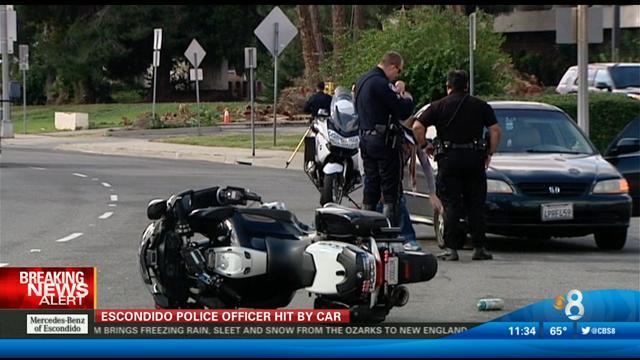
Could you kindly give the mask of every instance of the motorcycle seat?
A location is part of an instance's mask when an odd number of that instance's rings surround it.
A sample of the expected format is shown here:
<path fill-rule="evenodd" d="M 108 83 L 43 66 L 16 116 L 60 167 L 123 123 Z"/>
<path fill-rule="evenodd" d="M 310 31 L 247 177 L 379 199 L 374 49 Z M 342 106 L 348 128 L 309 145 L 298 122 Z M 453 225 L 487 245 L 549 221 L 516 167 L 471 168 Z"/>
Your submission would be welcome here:
<path fill-rule="evenodd" d="M 385 229 L 390 227 L 388 219 L 383 214 L 373 211 L 355 209 L 346 207 L 337 204 L 329 203 L 322 208 L 316 209 L 315 221 L 316 225 L 316 230 L 321 233 L 341 238 L 346 238 L 358 236 L 363 237 L 373 236 L 385 232 Z"/>

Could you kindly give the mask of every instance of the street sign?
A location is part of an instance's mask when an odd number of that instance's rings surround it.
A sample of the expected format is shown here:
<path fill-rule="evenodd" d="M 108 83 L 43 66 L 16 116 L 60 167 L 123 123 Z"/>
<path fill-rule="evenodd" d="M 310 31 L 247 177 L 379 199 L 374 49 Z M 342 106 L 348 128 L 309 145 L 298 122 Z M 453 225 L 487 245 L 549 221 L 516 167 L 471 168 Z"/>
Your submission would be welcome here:
<path fill-rule="evenodd" d="M 185 56 L 195 69 L 199 66 L 203 59 L 206 55 L 206 52 L 201 46 L 195 38 L 194 38 L 187 49 L 184 54 Z"/>
<path fill-rule="evenodd" d="M 155 29 L 154 30 L 154 45 L 153 49 L 156 50 L 161 50 L 162 40 L 162 30 L 161 28 L 157 28 Z"/>
<path fill-rule="evenodd" d="M 12 7 L 11 9 L 7 9 L 7 35 L 10 42 L 13 41 L 17 41 L 17 23 L 16 12 Z"/>
<path fill-rule="evenodd" d="M 22 70 L 29 70 L 29 46 L 27 45 L 19 45 L 19 69 Z"/>
<path fill-rule="evenodd" d="M 192 81 L 196 81 L 196 76 L 195 69 L 191 68 L 193 69 L 190 69 L 190 80 Z M 197 74 L 198 76 L 197 80 L 200 81 L 204 80 L 203 79 L 203 72 L 202 68 L 198 68 Z"/>
<path fill-rule="evenodd" d="M 153 66 L 155 67 L 159 67 L 160 65 L 160 51 L 158 50 L 154 50 L 153 57 Z"/>
<path fill-rule="evenodd" d="M 258 26 L 254 31 L 254 33 L 271 53 L 274 59 L 274 91 L 273 104 L 274 117 L 273 130 L 274 128 L 273 144 L 276 145 L 276 127 L 277 99 L 278 61 L 278 57 L 291 40 L 297 35 L 298 30 L 282 11 L 279 7 L 275 6 L 272 10 Z"/>
<path fill-rule="evenodd" d="M 555 8 L 556 16 L 556 43 L 561 44 L 576 44 L 577 20 L 577 9 L 574 7 L 561 7 Z M 593 6 L 588 8 L 587 20 L 588 32 L 588 43 L 603 43 L 603 8 L 600 6 Z"/>
<path fill-rule="evenodd" d="M 246 47 L 244 48 L 245 60 L 245 68 L 248 69 L 255 69 L 257 66 L 257 49 L 254 47 Z"/>
<path fill-rule="evenodd" d="M 275 57 L 279 56 L 284 49 L 297 34 L 298 30 L 295 26 L 282 11 L 277 5 L 263 20 L 254 31 L 254 33 L 270 52 Z M 277 34 L 274 30 L 277 26 Z M 277 37 L 277 45 L 275 43 Z"/>

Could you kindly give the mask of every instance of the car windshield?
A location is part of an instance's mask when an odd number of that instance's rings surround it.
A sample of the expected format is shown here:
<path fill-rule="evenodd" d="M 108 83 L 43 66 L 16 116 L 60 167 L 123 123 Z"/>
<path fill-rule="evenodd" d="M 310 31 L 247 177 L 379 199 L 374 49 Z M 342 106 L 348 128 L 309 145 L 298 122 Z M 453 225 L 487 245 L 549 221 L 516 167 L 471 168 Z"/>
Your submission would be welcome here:
<path fill-rule="evenodd" d="M 331 112 L 330 121 L 333 128 L 344 136 L 353 136 L 357 134 L 358 126 L 358 119 L 352 99 L 351 92 L 346 89 L 347 88 L 338 87 L 335 91 L 331 104 Z"/>
<path fill-rule="evenodd" d="M 615 84 L 616 88 L 623 89 L 629 87 L 640 87 L 640 64 L 635 66 L 618 66 L 610 67 L 610 73 L 613 80 Z"/>
<path fill-rule="evenodd" d="M 515 153 L 519 152 L 538 153 L 594 154 L 593 148 L 570 118 L 558 111 L 538 110 L 496 109 L 495 113 L 502 130 L 501 140 L 497 151 L 504 153 Z"/>

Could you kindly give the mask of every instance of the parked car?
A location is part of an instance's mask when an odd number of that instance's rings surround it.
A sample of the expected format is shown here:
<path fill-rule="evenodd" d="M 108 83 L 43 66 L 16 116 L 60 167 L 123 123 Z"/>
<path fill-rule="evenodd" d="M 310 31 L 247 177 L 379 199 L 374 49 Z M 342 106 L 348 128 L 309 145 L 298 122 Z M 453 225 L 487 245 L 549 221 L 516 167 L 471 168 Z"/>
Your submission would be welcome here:
<path fill-rule="evenodd" d="M 613 164 L 626 179 L 629 185 L 629 193 L 633 201 L 633 209 L 632 216 L 640 216 L 640 116 L 629 122 L 625 127 L 613 140 L 608 147 L 604 154 L 606 160 Z"/>
<path fill-rule="evenodd" d="M 507 236 L 544 238 L 553 237 L 570 237 L 594 234 L 597 246 L 602 249 L 621 249 L 625 245 L 631 212 L 631 198 L 628 193 L 628 183 L 616 169 L 602 157 L 571 118 L 559 108 L 544 103 L 526 102 L 497 101 L 490 103 L 502 128 L 502 138 L 487 173 L 487 183 L 488 193 L 486 203 L 487 232 Z M 439 215 L 434 216 L 425 189 L 425 182 L 418 178 L 416 191 L 411 188 L 409 176 L 405 176 L 404 190 L 412 221 L 434 225 L 439 245 L 444 246 L 442 236 L 444 227 Z M 435 132 L 431 126 L 427 133 L 427 138 L 435 136 Z"/>
<path fill-rule="evenodd" d="M 594 91 L 605 91 L 617 93 L 623 93 L 636 98 L 640 95 L 640 63 L 595 63 L 588 65 L 588 75 L 587 77 L 589 90 Z M 565 73 L 555 91 L 561 94 L 577 93 L 578 87 L 578 71 L 577 66 L 571 66 Z"/>

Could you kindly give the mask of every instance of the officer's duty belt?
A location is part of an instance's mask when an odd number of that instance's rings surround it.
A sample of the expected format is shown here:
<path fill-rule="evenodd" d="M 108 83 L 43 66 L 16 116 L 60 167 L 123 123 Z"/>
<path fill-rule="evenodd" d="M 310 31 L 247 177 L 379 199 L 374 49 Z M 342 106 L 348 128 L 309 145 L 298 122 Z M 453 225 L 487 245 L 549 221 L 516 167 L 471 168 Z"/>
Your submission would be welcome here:
<path fill-rule="evenodd" d="M 442 146 L 446 149 L 463 149 L 480 150 L 484 150 L 486 149 L 486 145 L 482 142 L 459 143 L 453 143 L 448 141 L 444 141 Z"/>
<path fill-rule="evenodd" d="M 361 129 L 360 131 L 360 135 L 363 136 L 363 135 L 372 136 L 382 136 L 384 135 L 383 131 L 382 133 L 378 131 L 375 129 Z"/>

